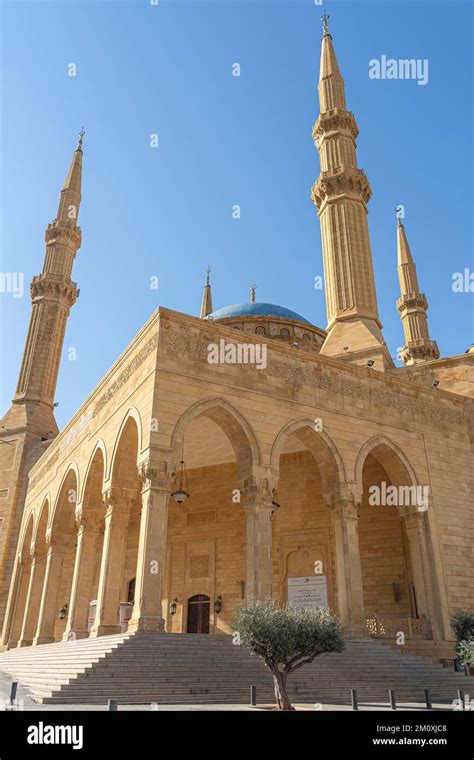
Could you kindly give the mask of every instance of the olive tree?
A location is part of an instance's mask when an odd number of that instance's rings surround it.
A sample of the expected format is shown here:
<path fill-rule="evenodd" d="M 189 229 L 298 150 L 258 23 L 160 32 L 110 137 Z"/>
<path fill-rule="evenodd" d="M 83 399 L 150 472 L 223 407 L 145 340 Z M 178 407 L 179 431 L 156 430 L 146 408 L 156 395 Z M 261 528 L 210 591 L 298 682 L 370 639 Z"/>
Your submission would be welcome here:
<path fill-rule="evenodd" d="M 293 609 L 289 605 L 279 606 L 276 601 L 269 598 L 265 600 L 252 599 L 237 608 L 233 622 L 234 631 L 239 634 L 240 644 L 261 657 L 272 673 L 278 710 L 293 710 L 286 689 L 287 680 L 290 674 L 307 663 L 311 662 L 319 655 L 326 652 L 341 652 L 344 646 L 341 623 L 326 608 L 313 608 Z"/>

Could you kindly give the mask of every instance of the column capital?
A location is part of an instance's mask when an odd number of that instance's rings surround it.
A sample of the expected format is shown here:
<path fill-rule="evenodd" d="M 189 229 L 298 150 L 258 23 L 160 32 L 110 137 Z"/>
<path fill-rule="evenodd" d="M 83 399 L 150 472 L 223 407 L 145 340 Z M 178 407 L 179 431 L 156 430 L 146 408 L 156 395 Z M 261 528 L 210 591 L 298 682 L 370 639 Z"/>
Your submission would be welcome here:
<path fill-rule="evenodd" d="M 147 459 L 140 463 L 138 467 L 138 475 L 140 482 L 142 492 L 152 488 L 160 490 L 171 491 L 173 479 L 176 469 L 172 463 L 166 460 L 161 460 Z"/>
<path fill-rule="evenodd" d="M 333 518 L 340 517 L 345 517 L 358 518 L 358 510 L 362 501 L 362 495 L 358 491 L 349 484 L 341 483 L 337 489 L 330 493 L 322 494 L 326 504 L 331 511 Z"/>
<path fill-rule="evenodd" d="M 103 491 L 102 498 L 105 508 L 105 516 L 107 517 L 113 514 L 120 514 L 128 512 L 132 501 L 138 496 L 136 489 L 113 485 Z"/>
<path fill-rule="evenodd" d="M 329 505 L 332 519 L 351 519 L 358 520 L 359 515 L 358 512 L 358 505 L 355 501 L 339 497 L 333 500 Z"/>
<path fill-rule="evenodd" d="M 86 529 L 88 533 L 99 533 L 101 526 L 101 519 L 102 515 L 97 513 L 95 510 L 91 513 L 85 513 L 76 514 L 76 522 L 78 534 L 83 533 Z"/>
<path fill-rule="evenodd" d="M 423 527 L 425 523 L 424 516 L 424 512 L 416 508 L 407 510 L 408 509 L 404 508 L 398 510 L 400 516 L 404 522 L 406 528 L 410 530 L 410 528 L 419 530 Z"/>
<path fill-rule="evenodd" d="M 244 481 L 240 489 L 245 499 L 245 508 L 266 508 L 271 510 L 276 499 L 276 484 L 272 478 L 251 476 Z"/>

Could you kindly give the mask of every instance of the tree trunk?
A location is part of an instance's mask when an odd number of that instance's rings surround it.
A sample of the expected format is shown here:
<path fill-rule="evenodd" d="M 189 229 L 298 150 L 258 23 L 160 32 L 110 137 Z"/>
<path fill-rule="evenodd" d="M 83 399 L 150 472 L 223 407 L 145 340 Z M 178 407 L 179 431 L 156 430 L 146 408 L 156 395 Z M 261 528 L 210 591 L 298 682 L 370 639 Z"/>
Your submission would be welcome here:
<path fill-rule="evenodd" d="M 274 687 L 277 706 L 277 710 L 287 711 L 295 709 L 291 704 L 286 691 L 287 672 L 282 672 L 277 669 L 277 670 L 272 671 L 274 680 Z"/>

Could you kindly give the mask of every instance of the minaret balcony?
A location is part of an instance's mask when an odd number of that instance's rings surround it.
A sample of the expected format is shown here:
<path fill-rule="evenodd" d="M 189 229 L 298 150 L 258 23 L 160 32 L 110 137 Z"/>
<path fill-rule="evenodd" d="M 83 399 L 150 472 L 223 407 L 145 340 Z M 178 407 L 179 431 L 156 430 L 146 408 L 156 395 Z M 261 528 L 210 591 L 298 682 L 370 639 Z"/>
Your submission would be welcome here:
<path fill-rule="evenodd" d="M 60 301 L 66 306 L 70 308 L 75 302 L 79 294 L 76 283 L 59 274 L 48 273 L 34 276 L 30 285 L 30 292 L 33 303 L 45 299 Z"/>
<path fill-rule="evenodd" d="M 396 301 L 397 309 L 400 314 L 419 311 L 426 312 L 428 304 L 425 294 L 421 293 L 416 293 L 414 294 L 408 294 L 401 297 Z"/>
<path fill-rule="evenodd" d="M 345 195 L 353 196 L 357 200 L 361 199 L 366 203 L 369 201 L 372 193 L 369 181 L 364 171 L 355 167 L 342 167 L 335 171 L 334 170 L 322 172 L 312 187 L 312 199 L 319 210 L 324 201 L 336 198 Z"/>
<path fill-rule="evenodd" d="M 355 140 L 359 133 L 359 130 L 354 115 L 352 112 L 336 108 L 322 114 L 320 114 L 313 127 L 312 135 L 316 146 L 323 135 L 328 135 L 328 133 L 345 132 Z"/>
<path fill-rule="evenodd" d="M 81 227 L 75 224 L 74 220 L 60 221 L 54 219 L 47 227 L 45 233 L 45 242 L 50 245 L 58 241 L 62 241 L 67 240 L 71 241 L 76 249 L 80 247 L 82 234 Z"/>

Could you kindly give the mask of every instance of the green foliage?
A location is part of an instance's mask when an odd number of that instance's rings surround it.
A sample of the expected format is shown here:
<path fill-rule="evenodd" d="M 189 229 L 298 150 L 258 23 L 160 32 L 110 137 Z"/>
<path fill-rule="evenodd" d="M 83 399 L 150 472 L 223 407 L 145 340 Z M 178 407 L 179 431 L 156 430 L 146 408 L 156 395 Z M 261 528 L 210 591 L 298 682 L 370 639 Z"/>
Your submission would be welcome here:
<path fill-rule="evenodd" d="M 463 667 L 474 668 L 474 637 L 469 640 L 465 640 L 459 643 L 457 651 L 459 656 Z"/>
<path fill-rule="evenodd" d="M 457 643 L 456 651 L 460 654 L 460 647 L 462 642 L 469 641 L 474 639 L 474 614 L 463 610 L 452 616 L 451 624 L 456 637 Z"/>
<path fill-rule="evenodd" d="M 269 599 L 263 601 L 252 599 L 237 608 L 233 622 L 233 627 L 240 635 L 241 644 L 263 658 L 269 669 L 289 672 L 314 659 L 317 655 L 327 652 L 341 652 L 344 646 L 341 624 L 327 609 L 317 608 L 293 609 L 287 605 L 279 606 L 275 600 Z"/>

